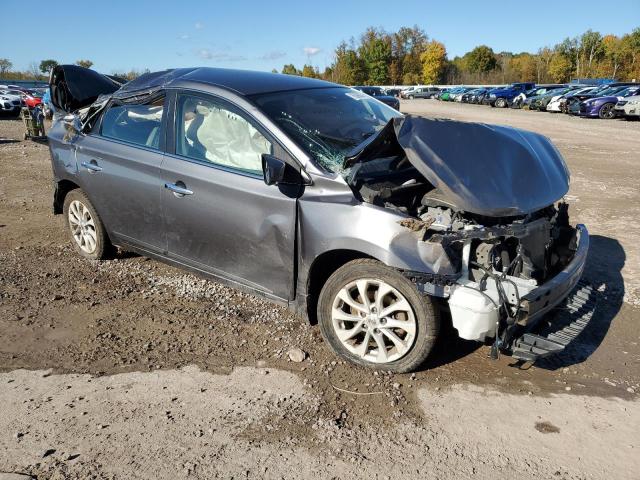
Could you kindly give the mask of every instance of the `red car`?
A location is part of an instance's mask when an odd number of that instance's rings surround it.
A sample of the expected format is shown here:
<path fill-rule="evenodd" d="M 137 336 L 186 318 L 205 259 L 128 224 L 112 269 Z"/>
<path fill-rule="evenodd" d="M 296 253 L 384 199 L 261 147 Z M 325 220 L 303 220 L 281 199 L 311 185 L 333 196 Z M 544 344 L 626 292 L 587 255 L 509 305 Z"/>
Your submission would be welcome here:
<path fill-rule="evenodd" d="M 23 102 L 23 106 L 26 106 L 31 109 L 42 103 L 42 99 L 34 94 L 28 92 L 23 90 L 12 89 L 10 90 L 6 90 L 7 95 L 8 94 L 20 96 Z"/>
<path fill-rule="evenodd" d="M 24 92 L 22 97 L 24 102 L 30 109 L 34 108 L 38 105 L 42 104 L 42 98 L 30 93 Z"/>

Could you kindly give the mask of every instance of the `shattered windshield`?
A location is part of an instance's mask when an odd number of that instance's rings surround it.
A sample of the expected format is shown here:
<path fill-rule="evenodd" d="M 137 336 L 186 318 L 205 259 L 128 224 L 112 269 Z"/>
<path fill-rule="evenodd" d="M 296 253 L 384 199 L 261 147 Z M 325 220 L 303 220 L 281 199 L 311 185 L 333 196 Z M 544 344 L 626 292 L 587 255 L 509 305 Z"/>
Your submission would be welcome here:
<path fill-rule="evenodd" d="M 344 157 L 369 137 L 383 128 L 391 118 L 402 115 L 397 111 L 359 91 L 343 87 L 310 89 L 263 94 L 252 96 L 255 103 L 299 145 L 323 167 L 329 171 L 342 173 Z"/>

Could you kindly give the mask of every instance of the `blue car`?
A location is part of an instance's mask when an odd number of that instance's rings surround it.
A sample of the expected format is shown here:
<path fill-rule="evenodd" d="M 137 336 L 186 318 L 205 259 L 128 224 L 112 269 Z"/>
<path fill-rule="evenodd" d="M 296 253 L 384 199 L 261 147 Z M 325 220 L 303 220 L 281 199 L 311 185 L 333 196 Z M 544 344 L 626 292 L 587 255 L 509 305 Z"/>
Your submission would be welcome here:
<path fill-rule="evenodd" d="M 507 87 L 492 89 L 485 98 L 484 103 L 493 107 L 504 108 L 508 106 L 510 101 L 511 101 L 518 95 L 535 87 L 535 83 L 531 82 L 526 82 L 522 83 L 514 83 Z"/>

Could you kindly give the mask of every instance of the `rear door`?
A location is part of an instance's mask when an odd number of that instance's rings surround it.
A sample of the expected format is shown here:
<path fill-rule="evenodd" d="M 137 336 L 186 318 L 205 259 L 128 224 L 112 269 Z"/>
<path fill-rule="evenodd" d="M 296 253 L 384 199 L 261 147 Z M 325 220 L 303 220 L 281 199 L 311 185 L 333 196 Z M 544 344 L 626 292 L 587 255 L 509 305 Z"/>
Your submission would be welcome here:
<path fill-rule="evenodd" d="M 161 95 L 146 103 L 131 105 L 111 104 L 103 115 L 96 132 L 77 141 L 76 155 L 82 185 L 101 217 L 113 241 L 135 245 L 149 251 L 159 253 L 166 251 L 166 239 L 164 233 L 161 206 L 162 179 L 161 168 L 164 144 L 165 96 Z"/>
<path fill-rule="evenodd" d="M 269 186 L 264 183 L 261 165 L 261 154 L 270 153 L 282 157 L 286 154 L 263 128 L 247 113 L 227 101 L 217 97 L 184 92 L 176 94 L 175 109 L 175 125 L 163 164 L 164 184 L 162 199 L 166 223 L 169 256 L 176 261 L 262 292 L 269 296 L 281 299 L 291 299 L 293 294 L 297 197 L 301 191 L 299 186 Z"/>

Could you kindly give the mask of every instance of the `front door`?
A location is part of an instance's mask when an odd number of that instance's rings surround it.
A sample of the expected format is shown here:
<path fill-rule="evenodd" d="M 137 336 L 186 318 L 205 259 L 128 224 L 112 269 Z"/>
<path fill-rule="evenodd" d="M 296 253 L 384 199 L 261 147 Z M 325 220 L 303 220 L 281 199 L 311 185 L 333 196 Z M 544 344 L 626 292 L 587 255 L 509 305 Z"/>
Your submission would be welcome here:
<path fill-rule="evenodd" d="M 174 260 L 233 282 L 259 290 L 270 296 L 289 300 L 293 295 L 297 188 L 291 193 L 286 187 L 268 186 L 263 181 L 261 159 L 262 153 L 273 153 L 274 143 L 249 115 L 222 99 L 185 93 L 177 95 L 175 114 L 175 154 L 167 154 L 163 163 L 164 185 L 162 201 L 164 210 L 169 254 Z"/>

